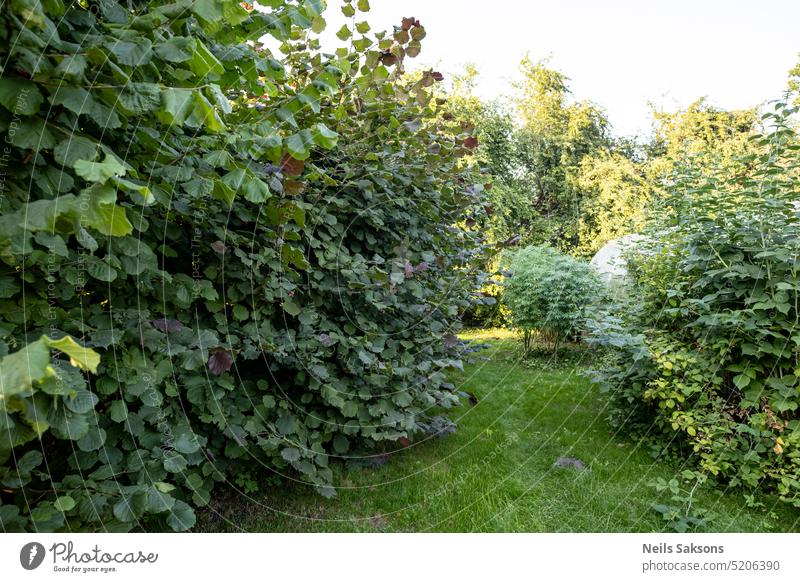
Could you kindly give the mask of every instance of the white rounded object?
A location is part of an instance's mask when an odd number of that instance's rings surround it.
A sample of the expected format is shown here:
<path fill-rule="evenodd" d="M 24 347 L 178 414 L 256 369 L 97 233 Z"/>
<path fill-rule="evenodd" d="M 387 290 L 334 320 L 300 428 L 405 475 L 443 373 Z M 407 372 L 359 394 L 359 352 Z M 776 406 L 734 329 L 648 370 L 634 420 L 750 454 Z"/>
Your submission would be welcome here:
<path fill-rule="evenodd" d="M 590 263 L 596 270 L 603 281 L 609 283 L 622 280 L 627 274 L 627 266 L 623 255 L 629 248 L 645 238 L 643 235 L 635 234 L 631 234 L 608 242 L 595 254 Z"/>

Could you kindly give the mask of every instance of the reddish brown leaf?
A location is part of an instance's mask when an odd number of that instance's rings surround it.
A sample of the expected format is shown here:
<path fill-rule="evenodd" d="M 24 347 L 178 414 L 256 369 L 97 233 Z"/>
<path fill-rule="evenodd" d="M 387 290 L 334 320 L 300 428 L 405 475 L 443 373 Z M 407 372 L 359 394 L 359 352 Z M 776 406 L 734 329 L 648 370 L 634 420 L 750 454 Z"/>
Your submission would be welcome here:
<path fill-rule="evenodd" d="M 429 265 L 427 262 L 423 261 L 414 267 L 414 272 L 423 272 L 428 270 L 429 269 Z"/>
<path fill-rule="evenodd" d="M 405 32 L 406 31 L 410 30 L 418 21 L 416 21 L 414 17 L 404 17 L 402 20 L 402 28 Z"/>
<path fill-rule="evenodd" d="M 404 266 L 404 272 L 405 278 L 409 278 L 413 277 L 414 271 L 414 269 L 410 262 L 406 262 Z"/>
<path fill-rule="evenodd" d="M 431 73 L 432 76 L 435 81 L 443 81 L 444 77 L 442 73 L 437 71 L 435 71 Z"/>
<path fill-rule="evenodd" d="M 408 438 L 404 437 L 400 437 L 398 440 L 399 444 L 403 447 L 406 448 L 409 446 L 410 442 Z"/>
<path fill-rule="evenodd" d="M 479 144 L 478 138 L 473 136 L 466 138 L 463 143 L 464 146 L 469 149 L 473 149 L 477 147 Z"/>
<path fill-rule="evenodd" d="M 475 226 L 477 224 L 475 220 L 471 218 L 467 218 L 465 222 L 467 227 L 471 228 Z"/>
<path fill-rule="evenodd" d="M 288 176 L 299 176 L 303 171 L 305 164 L 305 162 L 301 160 L 297 160 L 287 153 L 282 157 L 280 165 L 283 173 Z"/>
<path fill-rule="evenodd" d="M 386 66 L 392 66 L 396 64 L 398 60 L 396 56 L 389 51 L 385 51 L 381 54 L 380 59 L 381 63 Z"/>
<path fill-rule="evenodd" d="M 233 363 L 233 358 L 231 354 L 225 350 L 221 349 L 217 349 L 212 352 L 208 360 L 207 365 L 211 373 L 218 376 L 230 370 Z"/>

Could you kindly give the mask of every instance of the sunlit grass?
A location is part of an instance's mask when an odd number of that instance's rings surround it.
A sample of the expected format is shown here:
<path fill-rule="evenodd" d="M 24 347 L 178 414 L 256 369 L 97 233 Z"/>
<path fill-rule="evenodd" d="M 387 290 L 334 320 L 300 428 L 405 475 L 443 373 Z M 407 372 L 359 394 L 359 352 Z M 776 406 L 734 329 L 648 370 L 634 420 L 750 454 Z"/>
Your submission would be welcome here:
<path fill-rule="evenodd" d="M 457 433 L 441 438 L 422 439 L 390 455 L 388 463 L 373 469 L 335 469 L 339 496 L 328 501 L 307 487 L 288 484 L 268 487 L 248 498 L 232 492 L 218 496 L 200 516 L 198 531 L 315 531 L 594 532 L 661 531 L 665 527 L 661 516 L 651 509 L 651 503 L 667 501 L 646 484 L 659 476 L 670 480 L 683 470 L 678 461 L 654 461 L 647 445 L 616 433 L 607 423 L 603 399 L 578 370 L 590 364 L 592 352 L 576 348 L 564 362 L 523 359 L 516 335 L 506 330 L 469 331 L 461 337 L 490 344 L 452 381 L 478 398 L 476 406 L 466 404 L 449 413 L 458 426 Z M 798 531 L 800 513 L 770 496 L 755 497 L 760 507 L 746 507 L 742 493 L 710 489 L 696 493 L 694 504 L 717 513 L 707 531 Z M 580 459 L 589 469 L 581 471 L 553 467 L 556 458 L 564 456 Z"/>

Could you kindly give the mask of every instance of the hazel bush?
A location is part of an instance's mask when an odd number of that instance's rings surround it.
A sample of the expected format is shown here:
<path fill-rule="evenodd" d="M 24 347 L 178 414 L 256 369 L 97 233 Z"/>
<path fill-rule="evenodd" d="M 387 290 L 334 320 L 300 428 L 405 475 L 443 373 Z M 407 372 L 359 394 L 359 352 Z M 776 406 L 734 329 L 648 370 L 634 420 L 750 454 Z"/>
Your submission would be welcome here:
<path fill-rule="evenodd" d="M 480 211 L 482 191 L 470 154 L 477 144 L 470 128 L 442 121 L 430 89 L 442 76 L 430 70 L 410 81 L 404 74 L 405 61 L 419 53 L 426 29 L 416 18 L 406 18 L 391 32 L 370 33 L 366 21 L 336 33 L 348 45 L 328 54 L 315 36 L 326 26 L 322 0 L 266 0 L 260 10 L 234 0 L 63 2 L 59 0 L 15 0 L 0 13 L 2 68 L 0 76 L 0 130 L 6 143 L 0 224 L 0 435 L 0 523 L 4 531 L 187 530 L 195 524 L 195 508 L 206 506 L 219 483 L 246 492 L 265 485 L 265 475 L 283 476 L 315 486 L 323 495 L 335 495 L 330 462 L 379 447 L 401 446 L 422 427 L 431 408 L 452 406 L 458 399 L 444 373 L 460 363 L 456 331 L 478 275 L 470 266 L 483 244 L 463 218 Z M 345 15 L 364 14 L 368 2 L 343 3 Z"/>

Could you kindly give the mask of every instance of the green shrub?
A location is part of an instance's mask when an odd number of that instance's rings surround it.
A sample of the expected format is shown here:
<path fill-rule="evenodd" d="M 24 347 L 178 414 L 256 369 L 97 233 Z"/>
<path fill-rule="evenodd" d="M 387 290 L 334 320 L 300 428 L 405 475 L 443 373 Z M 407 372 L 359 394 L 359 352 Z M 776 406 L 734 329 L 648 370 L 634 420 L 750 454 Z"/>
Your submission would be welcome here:
<path fill-rule="evenodd" d="M 503 298 L 510 310 L 512 323 L 515 328 L 522 330 L 526 350 L 531 348 L 534 332 L 538 332 L 549 341 L 554 351 L 558 349 L 559 344 L 580 329 L 587 307 L 596 299 L 600 289 L 599 280 L 589 264 L 546 246 L 530 246 L 513 253 L 510 264 L 511 276 L 507 281 Z"/>
<path fill-rule="evenodd" d="M 713 160 L 688 160 L 675 179 L 660 222 L 652 225 L 649 241 L 629 257 L 633 281 L 628 304 L 618 306 L 595 322 L 595 341 L 609 347 L 608 358 L 596 376 L 613 399 L 616 420 L 623 425 L 659 437 L 665 445 L 686 453 L 703 471 L 732 486 L 765 489 L 800 507 L 800 336 L 798 332 L 800 292 L 800 214 L 796 199 L 800 164 L 798 136 L 788 121 L 795 111 L 779 104 L 776 115 L 767 115 L 766 122 L 774 127 L 758 139 L 758 155 L 741 156 L 714 172 Z"/>
<path fill-rule="evenodd" d="M 450 406 L 458 400 L 444 370 L 460 365 L 454 333 L 475 281 L 468 263 L 481 249 L 475 230 L 456 226 L 483 207 L 469 164 L 462 163 L 475 144 L 468 131 L 439 120 L 429 89 L 440 77 L 429 71 L 413 82 L 402 81 L 403 58 L 417 54 L 426 30 L 410 18 L 391 34 L 363 35 L 334 55 L 323 54 L 309 29 L 321 30 L 323 1 L 271 0 L 267 12 L 250 12 L 231 0 L 70 3 L 20 0 L 1 13 L 3 73 L 0 79 L 0 132 L 9 145 L 3 157 L 5 179 L 0 218 L 0 257 L 6 266 L 0 280 L 0 524 L 5 531 L 187 529 L 194 524 L 193 507 L 206 505 L 216 484 L 229 481 L 251 490 L 258 485 L 259 469 L 316 485 L 323 494 L 332 494 L 330 459 L 412 436 L 432 406 Z M 255 42 L 267 33 L 282 43 L 282 60 Z"/>

